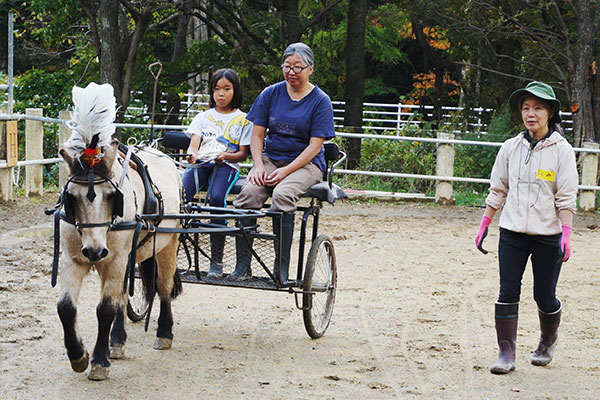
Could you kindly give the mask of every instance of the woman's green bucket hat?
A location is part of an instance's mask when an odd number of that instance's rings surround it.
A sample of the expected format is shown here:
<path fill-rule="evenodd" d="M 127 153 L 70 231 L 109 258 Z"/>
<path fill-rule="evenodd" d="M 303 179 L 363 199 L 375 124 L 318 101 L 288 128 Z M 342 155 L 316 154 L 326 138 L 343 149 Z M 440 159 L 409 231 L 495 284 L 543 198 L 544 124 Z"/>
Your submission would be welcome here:
<path fill-rule="evenodd" d="M 554 114 L 550 122 L 560 123 L 561 119 L 559 114 L 561 106 L 560 101 L 556 97 L 552 87 L 544 83 L 535 81 L 528 84 L 525 88 L 514 91 L 509 98 L 509 103 L 510 109 L 514 116 L 520 119 L 521 117 L 519 106 L 519 100 L 526 94 L 530 94 L 534 96 L 547 101 L 551 103 Z"/>

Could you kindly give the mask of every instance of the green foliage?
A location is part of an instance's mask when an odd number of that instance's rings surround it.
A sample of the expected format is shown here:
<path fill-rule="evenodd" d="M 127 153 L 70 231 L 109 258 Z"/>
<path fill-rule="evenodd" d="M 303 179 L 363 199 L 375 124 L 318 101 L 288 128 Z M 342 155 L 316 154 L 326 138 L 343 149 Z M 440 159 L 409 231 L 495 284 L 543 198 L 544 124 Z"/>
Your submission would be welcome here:
<path fill-rule="evenodd" d="M 363 139 L 361 149 L 361 158 L 358 169 L 368 171 L 434 175 L 435 171 L 435 144 L 412 141 L 408 141 L 381 139 Z M 412 178 L 378 177 L 347 175 L 344 184 L 348 187 L 359 187 L 365 189 L 372 190 L 398 192 L 412 192 L 425 193 L 433 187 L 433 181 Z M 400 136 L 423 137 L 433 137 L 432 133 L 428 131 L 406 127 L 400 132 Z M 394 131 L 383 135 L 396 136 Z"/>
<path fill-rule="evenodd" d="M 489 178 L 499 147 L 464 145 L 456 145 L 454 176 L 461 176 L 479 178 Z M 488 131 L 485 135 L 477 132 L 466 132 L 457 136 L 457 139 L 492 142 L 502 142 L 513 136 L 517 133 L 511 118 L 509 110 L 505 107 L 495 113 L 488 127 Z"/>
<path fill-rule="evenodd" d="M 383 4 L 369 13 L 365 41 L 365 50 L 375 60 L 382 63 L 389 64 L 409 63 L 410 61 L 400 45 L 403 39 L 402 32 L 406 31 L 406 26 L 410 24 L 410 20 L 408 12 L 396 4 Z"/>
<path fill-rule="evenodd" d="M 466 145 L 455 145 L 454 176 L 488 179 L 490 175 L 499 147 Z M 503 142 L 514 135 L 519 132 L 512 120 L 508 107 L 504 107 L 495 113 L 488 127 L 488 132 L 485 134 L 474 132 L 465 132 L 457 136 L 457 139 L 478 141 L 495 142 Z M 461 195 L 455 195 L 458 205 L 459 199 L 464 199 L 464 204 L 469 205 L 470 202 L 479 200 L 481 205 L 487 193 L 489 186 L 488 184 L 465 183 L 459 182 L 453 184 L 455 191 Z"/>

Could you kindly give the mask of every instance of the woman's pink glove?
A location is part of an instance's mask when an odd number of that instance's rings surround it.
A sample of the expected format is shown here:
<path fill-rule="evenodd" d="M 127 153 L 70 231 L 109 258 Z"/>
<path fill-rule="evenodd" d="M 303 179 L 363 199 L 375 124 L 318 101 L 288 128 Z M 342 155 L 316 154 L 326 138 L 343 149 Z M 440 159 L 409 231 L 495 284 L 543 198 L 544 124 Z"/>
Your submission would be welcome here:
<path fill-rule="evenodd" d="M 571 242 L 572 226 L 562 225 L 562 232 L 560 244 L 560 250 L 563 255 L 563 262 L 565 262 L 569 259 L 571 252 Z"/>
<path fill-rule="evenodd" d="M 487 235 L 488 233 L 488 228 L 492 220 L 491 218 L 483 214 L 477 234 L 475 238 L 475 242 L 478 250 L 480 250 L 483 254 L 487 254 L 489 252 L 483 248 L 482 245 L 483 241 Z"/>

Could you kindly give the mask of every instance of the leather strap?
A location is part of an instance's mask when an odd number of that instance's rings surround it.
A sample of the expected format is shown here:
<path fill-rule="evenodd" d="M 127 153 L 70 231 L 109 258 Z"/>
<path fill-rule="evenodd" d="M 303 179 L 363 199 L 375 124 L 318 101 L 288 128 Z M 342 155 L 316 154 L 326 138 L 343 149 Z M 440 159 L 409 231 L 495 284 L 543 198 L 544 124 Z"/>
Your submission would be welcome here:
<path fill-rule="evenodd" d="M 61 221 L 60 214 L 62 214 L 58 211 L 54 213 L 54 249 L 52 269 L 51 282 L 51 286 L 55 287 L 57 282 L 58 266 L 59 257 L 60 239 L 60 219 Z"/>

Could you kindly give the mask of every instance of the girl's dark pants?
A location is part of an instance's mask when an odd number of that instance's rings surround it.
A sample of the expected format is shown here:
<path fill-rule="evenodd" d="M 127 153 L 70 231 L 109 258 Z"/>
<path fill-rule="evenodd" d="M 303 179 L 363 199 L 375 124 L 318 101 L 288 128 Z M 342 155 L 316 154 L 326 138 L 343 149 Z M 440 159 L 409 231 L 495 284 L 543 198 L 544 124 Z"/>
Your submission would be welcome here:
<path fill-rule="evenodd" d="M 530 235 L 514 232 L 501 228 L 499 244 L 500 286 L 499 303 L 519 303 L 522 279 L 529 256 L 531 256 L 534 282 L 533 288 L 535 300 L 539 309 L 545 313 L 552 313 L 560 309 L 560 302 L 556 296 L 556 287 L 562 264 L 562 254 L 560 250 L 560 235 L 542 236 Z"/>
<path fill-rule="evenodd" d="M 226 207 L 226 197 L 237 180 L 239 174 L 236 169 L 224 163 L 209 163 L 197 168 L 191 168 L 185 171 L 183 175 L 182 180 L 185 192 L 186 202 L 192 201 L 195 194 L 200 190 L 207 189 L 210 185 L 209 200 L 209 205 L 215 207 Z M 196 181 L 194 177 L 194 172 L 198 178 L 198 188 L 196 188 Z M 216 168 L 216 172 L 213 173 L 214 168 Z"/>

